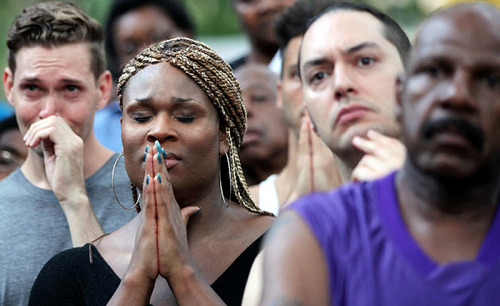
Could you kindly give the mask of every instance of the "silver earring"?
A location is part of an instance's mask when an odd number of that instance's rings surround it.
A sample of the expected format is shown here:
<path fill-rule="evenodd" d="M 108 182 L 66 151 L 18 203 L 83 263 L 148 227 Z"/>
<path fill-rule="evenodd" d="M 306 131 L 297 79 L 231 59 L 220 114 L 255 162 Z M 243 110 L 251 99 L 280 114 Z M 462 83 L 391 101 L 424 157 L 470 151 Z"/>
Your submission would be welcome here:
<path fill-rule="evenodd" d="M 136 202 L 135 203 L 132 207 L 127 207 L 122 204 L 118 198 L 115 188 L 114 181 L 115 172 L 116 166 L 120 158 L 124 155 L 123 152 L 122 152 L 115 161 L 113 166 L 112 173 L 112 179 L 111 177 L 112 183 L 112 187 L 114 194 L 114 196 L 117 202 L 123 209 L 128 210 L 132 210 L 136 208 L 140 201 L 141 195 L 140 192 Z"/>
<path fill-rule="evenodd" d="M 229 151 L 225 154 L 227 161 L 229 176 L 229 186 L 230 184 L 229 193 L 229 199 L 231 199 L 232 193 L 232 181 L 231 166 L 229 156 Z"/>

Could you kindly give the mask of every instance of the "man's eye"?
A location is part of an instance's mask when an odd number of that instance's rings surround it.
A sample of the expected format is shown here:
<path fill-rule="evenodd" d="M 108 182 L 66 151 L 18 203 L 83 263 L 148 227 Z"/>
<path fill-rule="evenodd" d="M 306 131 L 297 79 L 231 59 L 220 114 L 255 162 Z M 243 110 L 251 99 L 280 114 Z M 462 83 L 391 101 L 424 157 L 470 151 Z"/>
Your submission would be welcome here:
<path fill-rule="evenodd" d="M 363 57 L 358 60 L 358 66 L 362 67 L 371 65 L 376 61 L 373 58 L 369 57 Z"/>
<path fill-rule="evenodd" d="M 322 72 L 317 72 L 312 75 L 310 79 L 310 83 L 313 83 L 321 80 L 325 78 L 326 77 L 326 73 Z"/>
<path fill-rule="evenodd" d="M 76 92 L 79 88 L 78 86 L 72 85 L 67 85 L 66 87 L 67 91 L 72 92 Z"/>
<path fill-rule="evenodd" d="M 488 85 L 488 86 L 492 87 L 496 87 L 499 85 L 500 81 L 500 75 L 492 73 L 487 73 L 489 74 L 486 74 L 485 78 Z"/>
<path fill-rule="evenodd" d="M 24 88 L 29 91 L 36 91 L 38 88 L 39 87 L 33 84 L 26 84 Z"/>
<path fill-rule="evenodd" d="M 256 102 L 261 103 L 265 102 L 269 100 L 269 97 L 266 95 L 253 95 L 252 98 L 252 100 Z"/>

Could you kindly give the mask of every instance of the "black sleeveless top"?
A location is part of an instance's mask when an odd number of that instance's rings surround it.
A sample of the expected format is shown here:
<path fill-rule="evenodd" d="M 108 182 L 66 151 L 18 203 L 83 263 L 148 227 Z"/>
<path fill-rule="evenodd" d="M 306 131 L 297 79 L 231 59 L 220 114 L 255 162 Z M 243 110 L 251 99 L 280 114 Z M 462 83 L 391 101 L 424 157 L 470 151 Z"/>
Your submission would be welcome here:
<path fill-rule="evenodd" d="M 120 284 L 120 279 L 111 268 L 93 245 L 86 244 L 85 246 L 68 250 L 57 255 L 47 262 L 39 274 L 33 286 L 30 297 L 29 305 L 106 305 Z M 241 305 L 246 282 L 253 262 L 260 250 L 260 246 L 263 236 L 261 236 L 239 255 L 236 259 L 211 286 L 221 299 L 228 305 Z"/>

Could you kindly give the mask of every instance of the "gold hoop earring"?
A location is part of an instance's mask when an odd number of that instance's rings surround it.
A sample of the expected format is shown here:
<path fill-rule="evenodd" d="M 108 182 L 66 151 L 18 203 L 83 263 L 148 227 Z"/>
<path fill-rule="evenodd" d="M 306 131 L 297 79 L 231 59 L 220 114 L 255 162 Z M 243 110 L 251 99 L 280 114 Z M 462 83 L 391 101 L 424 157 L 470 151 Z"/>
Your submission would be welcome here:
<path fill-rule="evenodd" d="M 114 181 L 115 172 L 116 166 L 120 158 L 124 155 L 123 152 L 117 157 L 117 158 L 114 163 L 112 170 L 112 179 L 111 177 L 112 183 L 112 187 L 115 199 L 120 206 L 124 209 L 127 210 L 131 210 L 136 209 L 140 201 L 141 196 L 140 192 L 135 204 L 131 207 L 127 207 L 122 204 L 118 198 L 115 188 Z"/>

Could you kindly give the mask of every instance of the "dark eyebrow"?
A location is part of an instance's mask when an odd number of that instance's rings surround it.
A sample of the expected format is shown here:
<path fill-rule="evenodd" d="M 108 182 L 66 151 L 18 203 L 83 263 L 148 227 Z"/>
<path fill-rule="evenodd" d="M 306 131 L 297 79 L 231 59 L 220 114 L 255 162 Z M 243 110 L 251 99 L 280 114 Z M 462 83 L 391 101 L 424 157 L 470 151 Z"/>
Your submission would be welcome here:
<path fill-rule="evenodd" d="M 141 104 L 143 103 L 147 103 L 153 100 L 149 97 L 146 97 L 142 98 L 137 98 L 130 101 L 136 101 Z"/>
<path fill-rule="evenodd" d="M 308 61 L 304 64 L 304 68 L 302 69 L 306 70 L 308 68 L 325 64 L 330 62 L 325 58 L 316 58 L 318 59 L 313 59 Z"/>
<path fill-rule="evenodd" d="M 187 98 L 177 97 L 173 97 L 172 100 L 175 103 L 181 103 L 186 102 L 193 101 L 193 99 Z"/>
<path fill-rule="evenodd" d="M 344 51 L 343 53 L 348 54 L 354 53 L 360 50 L 367 48 L 371 48 L 380 49 L 380 47 L 378 44 L 371 42 L 365 42 L 358 44 L 351 47 Z"/>

